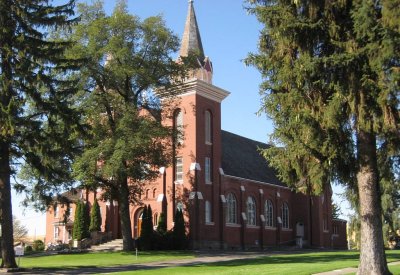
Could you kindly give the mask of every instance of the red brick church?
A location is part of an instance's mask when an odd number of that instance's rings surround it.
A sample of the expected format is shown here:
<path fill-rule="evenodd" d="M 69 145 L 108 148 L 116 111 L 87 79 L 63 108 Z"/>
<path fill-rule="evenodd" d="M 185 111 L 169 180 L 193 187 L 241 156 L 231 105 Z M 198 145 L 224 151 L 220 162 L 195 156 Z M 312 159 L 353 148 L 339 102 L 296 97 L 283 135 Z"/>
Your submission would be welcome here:
<path fill-rule="evenodd" d="M 189 1 L 188 13 L 179 56 L 187 56 L 190 51 L 196 51 L 199 55 L 200 68 L 192 73 L 179 96 L 179 107 L 175 111 L 173 120 L 164 122 L 184 129 L 179 141 L 182 145 L 180 149 L 175 150 L 173 166 L 160 169 L 160 176 L 158 180 L 148 184 L 142 195 L 143 203 L 151 205 L 153 212 L 153 222 L 156 226 L 160 212 L 166 213 L 168 229 L 172 229 L 175 210 L 179 208 L 183 210 L 187 224 L 187 231 L 191 237 L 192 248 L 222 248 L 227 249 L 238 248 L 245 249 L 295 245 L 300 238 L 305 246 L 333 248 L 346 248 L 346 221 L 332 218 L 331 188 L 329 187 L 319 196 L 308 196 L 294 192 L 278 179 L 274 171 L 260 154 L 258 149 L 268 147 L 268 145 L 225 131 L 221 130 L 221 103 L 230 93 L 212 84 L 213 69 L 211 61 L 204 53 L 193 5 L 193 1 Z M 47 211 L 46 243 L 62 242 L 66 243 L 71 239 L 72 233 L 74 206 L 70 209 L 71 217 L 66 222 L 63 215 L 67 206 L 58 204 Z M 101 231 L 110 232 L 114 238 L 120 238 L 120 233 L 117 201 L 100 202 L 103 223 Z M 138 237 L 140 233 L 142 206 L 131 205 L 132 238 Z M 81 198 L 88 200 L 89 204 L 93 203 L 96 194 L 87 194 L 82 190 L 68 193 L 71 202 Z"/>

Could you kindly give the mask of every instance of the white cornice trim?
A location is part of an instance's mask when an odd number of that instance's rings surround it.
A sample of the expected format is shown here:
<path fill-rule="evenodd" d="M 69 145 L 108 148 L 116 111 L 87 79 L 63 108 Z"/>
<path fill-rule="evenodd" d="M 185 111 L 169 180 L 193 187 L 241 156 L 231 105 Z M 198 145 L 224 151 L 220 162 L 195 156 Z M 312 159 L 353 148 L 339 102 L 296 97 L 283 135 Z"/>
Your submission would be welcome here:
<path fill-rule="evenodd" d="M 196 94 L 211 100 L 221 103 L 230 93 L 227 91 L 199 79 L 191 79 L 186 82 L 179 88 L 181 91 L 178 96 L 181 97 L 187 96 L 191 95 Z"/>

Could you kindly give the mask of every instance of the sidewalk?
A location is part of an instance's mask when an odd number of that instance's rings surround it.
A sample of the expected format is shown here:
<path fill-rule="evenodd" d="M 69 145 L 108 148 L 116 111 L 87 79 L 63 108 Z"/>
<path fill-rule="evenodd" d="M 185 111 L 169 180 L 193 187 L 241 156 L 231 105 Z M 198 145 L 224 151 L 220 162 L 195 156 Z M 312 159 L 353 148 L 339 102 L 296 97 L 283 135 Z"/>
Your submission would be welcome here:
<path fill-rule="evenodd" d="M 345 274 L 356 273 L 357 272 L 357 268 L 343 268 L 345 269 L 340 269 L 326 272 L 314 274 L 312 275 L 340 275 Z M 392 262 L 388 263 L 389 267 L 391 265 L 399 265 L 400 263 L 400 261 L 394 261 L 396 262 Z"/>

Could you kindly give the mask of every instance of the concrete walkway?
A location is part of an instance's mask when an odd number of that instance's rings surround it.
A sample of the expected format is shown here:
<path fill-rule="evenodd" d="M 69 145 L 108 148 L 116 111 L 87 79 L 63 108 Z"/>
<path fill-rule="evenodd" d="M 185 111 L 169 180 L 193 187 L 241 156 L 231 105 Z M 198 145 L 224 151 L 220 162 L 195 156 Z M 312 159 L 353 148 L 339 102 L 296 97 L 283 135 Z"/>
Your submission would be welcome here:
<path fill-rule="evenodd" d="M 345 274 L 356 273 L 357 272 L 357 268 L 342 268 L 344 269 L 340 269 L 326 272 L 314 274 L 315 275 L 341 275 Z M 394 265 L 399 265 L 400 263 L 400 261 L 396 261 L 394 262 L 388 263 L 389 266 Z"/>

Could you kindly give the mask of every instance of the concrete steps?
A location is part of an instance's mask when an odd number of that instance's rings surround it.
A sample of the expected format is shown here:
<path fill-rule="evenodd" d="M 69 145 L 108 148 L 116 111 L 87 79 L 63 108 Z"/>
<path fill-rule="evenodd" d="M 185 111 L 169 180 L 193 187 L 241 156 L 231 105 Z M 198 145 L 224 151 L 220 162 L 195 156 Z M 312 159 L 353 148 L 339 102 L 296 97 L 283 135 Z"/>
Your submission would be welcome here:
<path fill-rule="evenodd" d="M 94 246 L 93 246 L 89 249 L 92 251 L 100 252 L 98 251 L 122 251 L 123 249 L 123 240 L 121 239 L 115 239 L 111 241 L 109 241 L 109 242 Z"/>

